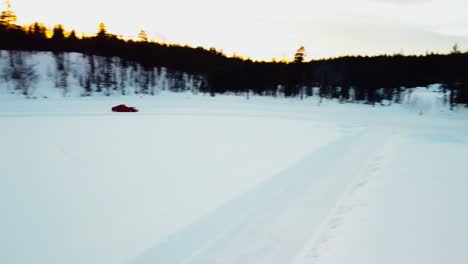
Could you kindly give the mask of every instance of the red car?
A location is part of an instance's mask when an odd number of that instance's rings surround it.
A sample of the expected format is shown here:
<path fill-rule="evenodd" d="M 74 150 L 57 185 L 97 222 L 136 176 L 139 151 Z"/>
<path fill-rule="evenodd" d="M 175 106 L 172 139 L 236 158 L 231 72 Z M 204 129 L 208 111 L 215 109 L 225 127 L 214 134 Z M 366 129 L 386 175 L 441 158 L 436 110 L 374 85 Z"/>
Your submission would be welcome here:
<path fill-rule="evenodd" d="M 112 107 L 112 111 L 115 112 L 138 112 L 138 109 L 134 108 L 136 107 L 131 106 L 127 106 L 124 104 L 120 104 L 122 105 L 119 105 Z"/>

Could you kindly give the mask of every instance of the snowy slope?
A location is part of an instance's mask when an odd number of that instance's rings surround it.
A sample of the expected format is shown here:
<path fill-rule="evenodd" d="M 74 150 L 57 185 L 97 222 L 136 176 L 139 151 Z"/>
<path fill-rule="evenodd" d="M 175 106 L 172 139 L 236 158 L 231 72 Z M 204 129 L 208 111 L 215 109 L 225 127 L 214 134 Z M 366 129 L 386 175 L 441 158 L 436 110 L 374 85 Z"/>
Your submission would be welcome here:
<path fill-rule="evenodd" d="M 198 75 L 188 74 L 183 72 L 171 70 L 163 67 L 147 69 L 138 63 L 124 60 L 117 57 L 109 58 L 93 55 L 74 53 L 33 52 L 0 50 L 0 96 L 23 97 L 35 99 L 92 96 L 96 97 L 105 96 L 117 97 L 126 95 L 145 94 L 155 95 L 161 91 L 191 91 L 199 88 L 205 77 Z"/>

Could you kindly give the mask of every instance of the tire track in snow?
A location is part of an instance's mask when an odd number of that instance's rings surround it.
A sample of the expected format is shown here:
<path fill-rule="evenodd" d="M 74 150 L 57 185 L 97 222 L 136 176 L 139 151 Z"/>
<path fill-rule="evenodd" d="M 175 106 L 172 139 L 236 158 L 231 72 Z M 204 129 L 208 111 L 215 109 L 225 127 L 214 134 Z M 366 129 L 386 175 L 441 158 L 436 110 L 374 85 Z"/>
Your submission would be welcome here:
<path fill-rule="evenodd" d="M 301 192 L 307 186 L 320 178 L 320 172 L 315 175 L 311 174 L 311 170 L 319 168 L 325 169 L 326 166 L 320 166 L 327 163 L 330 168 L 335 157 L 344 155 L 346 149 L 361 135 L 357 134 L 345 136 L 333 142 L 310 154 L 290 168 L 260 184 L 253 189 L 212 212 L 185 229 L 172 235 L 166 242 L 146 251 L 140 256 L 135 259 L 130 263 L 194 263 L 212 248 L 224 241 L 228 240 L 241 230 L 253 219 L 264 213 L 265 209 L 274 207 L 276 203 L 283 201 L 292 194 Z M 304 171 L 304 165 L 310 170 Z"/>
<path fill-rule="evenodd" d="M 361 197 L 365 192 L 365 188 L 372 182 L 375 177 L 378 177 L 382 168 L 388 161 L 397 145 L 395 142 L 397 135 L 391 135 L 383 142 L 382 147 L 372 154 L 357 175 L 356 179 L 352 182 L 339 200 L 336 206 L 330 213 L 316 233 L 307 243 L 304 248 L 296 257 L 293 264 L 316 264 L 321 263 L 322 257 L 331 250 L 330 246 L 330 242 L 338 236 L 340 231 L 340 227 L 345 223 L 347 215 L 359 208 L 366 207 L 368 202 Z"/>
<path fill-rule="evenodd" d="M 237 198 L 214 211 L 185 229 L 173 235 L 161 244 L 144 252 L 129 263 L 149 263 L 198 264 L 221 263 L 253 263 L 257 264 L 290 263 L 297 254 L 317 231 L 320 225 L 343 194 L 352 179 L 352 175 L 356 175 L 364 163 L 355 157 L 367 157 L 382 139 L 381 133 L 364 133 L 360 131 L 354 131 L 308 155 L 301 161 Z M 335 219 L 334 225 L 339 225 L 339 219 Z"/>

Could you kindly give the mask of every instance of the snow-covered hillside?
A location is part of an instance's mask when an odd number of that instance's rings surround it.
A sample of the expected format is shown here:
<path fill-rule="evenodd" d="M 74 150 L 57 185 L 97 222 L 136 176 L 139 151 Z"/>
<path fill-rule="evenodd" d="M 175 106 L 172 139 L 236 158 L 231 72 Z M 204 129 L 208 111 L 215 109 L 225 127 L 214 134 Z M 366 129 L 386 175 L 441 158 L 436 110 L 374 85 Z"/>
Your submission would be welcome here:
<path fill-rule="evenodd" d="M 8 95 L 0 98 L 0 211 L 0 263 L 13 264 L 96 263 L 279 263 L 403 263 L 466 263 L 468 259 L 465 247 L 468 243 L 468 213 L 467 199 L 468 113 L 463 109 L 452 111 L 435 107 L 442 98 L 426 89 L 412 93 L 407 104 L 387 106 L 344 104 L 325 100 L 319 105 L 316 99 L 305 100 L 263 97 L 211 96 L 163 92 L 155 96 L 53 98 L 33 100 Z M 110 107 L 119 103 L 134 105 L 140 109 L 140 113 L 111 113 Z"/>
<path fill-rule="evenodd" d="M 166 91 L 179 92 L 190 92 L 197 95 L 200 91 L 209 92 L 208 76 L 190 74 L 161 67 L 146 67 L 139 63 L 125 60 L 118 57 L 104 57 L 81 53 L 9 51 L 0 50 L 0 96 L 14 98 L 21 97 L 30 99 L 66 98 L 89 97 L 117 97 L 138 95 L 142 96 L 153 95 Z M 379 104 L 389 105 L 394 102 L 403 104 L 425 112 L 437 112 L 449 103 L 450 89 L 442 89 L 443 85 L 435 84 L 424 89 L 417 90 L 416 96 L 411 96 L 416 89 L 402 87 L 394 90 L 393 94 L 382 96 L 386 93 L 384 88 L 376 89 L 375 93 L 380 94 Z M 323 87 L 302 87 L 302 89 L 311 89 L 311 94 L 305 99 L 316 101 L 321 96 L 329 99 L 331 95 L 319 90 L 329 88 Z M 356 102 L 353 95 L 356 91 L 351 87 L 349 93 L 349 98 L 336 98 L 344 102 Z M 284 84 L 278 83 L 274 96 L 284 97 Z M 248 91 L 243 90 L 243 96 L 249 97 L 253 91 Z M 369 100 L 363 100 L 359 103 L 370 102 Z M 305 94 L 299 95 L 303 100 Z M 339 91 L 341 87 L 334 87 Z"/>
<path fill-rule="evenodd" d="M 21 95 L 25 97 L 34 99 L 47 98 L 94 96 L 116 96 L 140 94 L 154 95 L 161 91 L 193 91 L 198 90 L 205 80 L 204 76 L 187 74 L 182 72 L 169 70 L 165 68 L 146 68 L 138 63 L 124 60 L 117 57 L 105 57 L 76 53 L 29 52 L 21 51 L 8 51 L 0 50 L 0 95 Z"/>

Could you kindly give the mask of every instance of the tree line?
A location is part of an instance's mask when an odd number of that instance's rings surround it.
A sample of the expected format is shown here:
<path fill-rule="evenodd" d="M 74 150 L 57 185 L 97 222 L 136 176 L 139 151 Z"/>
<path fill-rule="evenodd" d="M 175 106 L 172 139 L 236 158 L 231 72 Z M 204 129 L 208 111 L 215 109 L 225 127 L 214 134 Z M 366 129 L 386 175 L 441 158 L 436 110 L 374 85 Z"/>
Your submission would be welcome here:
<path fill-rule="evenodd" d="M 110 63 L 116 63 L 125 68 L 138 64 L 146 75 L 137 83 L 146 86 L 141 89 L 141 93 L 151 93 L 146 84 L 152 82 L 152 73 L 167 69 L 182 82 L 182 74 L 196 76 L 197 81 L 196 90 L 213 95 L 224 93 L 248 94 L 252 93 L 261 95 L 295 97 L 319 96 L 323 98 L 336 98 L 343 102 L 362 102 L 372 104 L 388 101 L 399 102 L 401 92 L 412 87 L 425 86 L 436 83 L 442 84 L 443 91 L 451 95 L 448 101 L 451 105 L 460 104 L 468 104 L 468 52 L 461 52 L 456 45 L 450 54 L 437 54 L 433 53 L 417 56 L 406 56 L 399 54 L 375 56 L 347 56 L 338 58 L 304 61 L 306 50 L 302 47 L 296 51 L 293 62 L 262 62 L 236 57 L 229 57 L 213 48 L 192 47 L 149 42 L 144 31 L 140 32 L 138 41 L 124 39 L 108 32 L 104 24 L 100 23 L 96 35 L 78 37 L 75 31 L 66 32 L 63 26 L 57 25 L 51 31 L 38 22 L 28 26 L 16 26 L 13 12 L 2 12 L 0 20 L 0 50 L 49 51 L 54 53 L 60 69 L 65 69 L 61 62 L 63 54 L 70 52 L 82 53 L 90 60 L 99 60 L 99 63 L 89 61 L 88 66 L 89 75 L 81 83 L 86 91 L 108 89 L 116 89 L 118 82 L 116 77 L 112 77 Z M 125 85 L 125 81 L 120 84 Z"/>
<path fill-rule="evenodd" d="M 162 90 L 168 90 L 174 92 L 190 91 L 196 94 L 206 82 L 204 75 L 196 75 L 172 70 L 162 67 L 145 67 L 140 63 L 133 61 L 127 61 L 118 57 L 107 57 L 90 54 L 62 52 L 40 52 L 9 50 L 0 50 L 0 86 L 6 87 L 10 92 L 23 94 L 28 98 L 34 98 L 38 87 L 42 89 L 54 90 L 64 96 L 69 96 L 78 92 L 80 96 L 91 96 L 98 94 L 109 96 L 114 95 L 141 94 L 155 95 Z"/>

